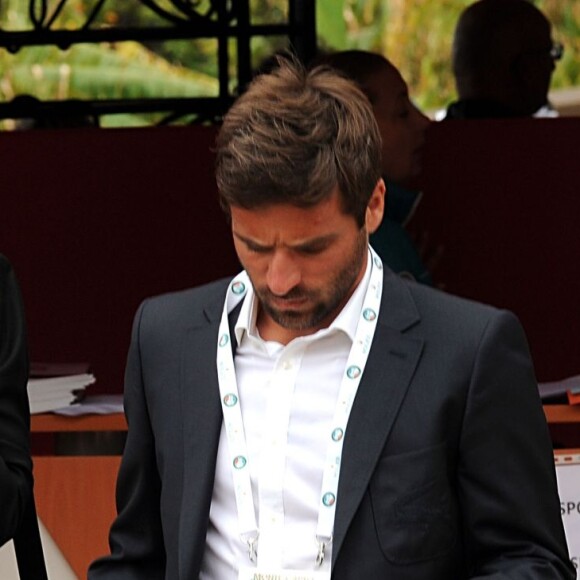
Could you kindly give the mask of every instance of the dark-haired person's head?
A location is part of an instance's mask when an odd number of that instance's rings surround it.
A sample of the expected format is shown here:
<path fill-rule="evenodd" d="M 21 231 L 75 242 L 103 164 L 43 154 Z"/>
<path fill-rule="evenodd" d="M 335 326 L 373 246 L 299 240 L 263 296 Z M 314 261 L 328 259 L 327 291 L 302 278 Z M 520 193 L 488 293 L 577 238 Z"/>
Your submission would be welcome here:
<path fill-rule="evenodd" d="M 452 51 L 452 65 L 460 102 L 488 102 L 490 107 L 484 107 L 478 114 L 475 106 L 471 114 L 467 108 L 464 116 L 531 116 L 547 104 L 549 87 L 556 60 L 561 57 L 561 47 L 553 43 L 550 22 L 530 0 L 479 0 L 465 9 L 459 19 L 455 30 Z M 461 107 L 457 108 L 457 116 L 462 116 Z"/>
<path fill-rule="evenodd" d="M 350 298 L 367 269 L 369 235 L 379 227 L 384 212 L 385 186 L 381 174 L 381 141 L 378 127 L 368 100 L 356 85 L 326 66 L 307 70 L 294 60 L 282 59 L 269 74 L 259 74 L 226 115 L 217 140 L 216 177 L 222 205 L 230 217 L 234 245 L 240 261 L 250 278 L 260 304 L 262 331 L 284 344 L 295 338 L 324 328 L 334 319 Z"/>
<path fill-rule="evenodd" d="M 248 209 L 277 204 L 289 204 L 301 207 L 315 206 L 338 186 L 344 211 L 354 216 L 359 226 L 363 225 L 368 201 L 381 175 L 381 138 L 369 102 L 355 84 L 341 77 L 327 67 L 320 66 L 309 71 L 292 59 L 280 59 L 279 66 L 274 67 L 270 73 L 258 75 L 227 113 L 217 139 L 216 177 L 222 206 L 227 212 L 232 205 Z"/>
<path fill-rule="evenodd" d="M 351 80 L 355 81 L 370 101 L 378 125 L 382 140 L 382 174 L 388 180 L 397 183 L 403 183 L 416 176 L 420 170 L 426 130 L 429 125 L 429 120 L 413 103 L 410 99 L 407 85 L 396 67 L 382 55 L 362 50 L 350 50 L 328 54 L 320 58 L 319 62 L 332 67 Z"/>

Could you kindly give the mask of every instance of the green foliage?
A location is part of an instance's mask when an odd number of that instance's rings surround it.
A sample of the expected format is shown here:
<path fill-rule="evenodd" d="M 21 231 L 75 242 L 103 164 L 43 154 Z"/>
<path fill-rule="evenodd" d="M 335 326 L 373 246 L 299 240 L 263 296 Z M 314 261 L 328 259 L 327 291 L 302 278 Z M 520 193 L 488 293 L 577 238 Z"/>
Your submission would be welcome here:
<path fill-rule="evenodd" d="M 31 94 L 43 99 L 118 99 L 127 98 L 215 96 L 217 92 L 217 82 L 214 78 L 185 68 L 172 66 L 168 62 L 136 43 L 124 43 L 114 50 L 105 45 L 77 45 L 65 52 L 53 47 L 32 47 L 22 50 L 11 59 L 10 66 L 2 66 L 11 57 L 7 55 L 0 56 L 0 62 L 3 72 L 1 84 L 4 100 L 8 100 L 15 94 Z"/>
<path fill-rule="evenodd" d="M 389 10 L 389 4 L 386 2 L 381 2 L 374 0 L 367 2 L 363 0 L 342 0 L 344 16 L 347 29 L 346 34 L 346 41 L 343 48 L 348 49 L 358 49 L 381 52 L 382 48 L 382 37 L 384 28 Z M 329 3 L 328 0 L 321 0 L 323 4 Z M 334 48 L 340 48 L 337 44 Z"/>
<path fill-rule="evenodd" d="M 289 6 L 287 1 L 273 0 L 250 0 L 250 13 L 251 23 L 255 25 L 262 24 L 278 24 L 288 22 Z"/>
<path fill-rule="evenodd" d="M 331 2 L 318 2 L 316 12 L 317 32 L 319 37 L 323 42 L 323 44 L 333 47 L 338 46 L 344 46 L 346 43 L 346 25 L 345 16 L 342 9 L 341 2 L 329 3 Z"/>
<path fill-rule="evenodd" d="M 125 43 L 93 45 L 79 44 L 66 51 L 49 46 L 30 47 L 22 49 L 15 56 L 0 50 L 0 99 L 8 101 L 14 94 L 25 93 L 32 94 L 44 99 L 87 98 L 126 98 L 174 96 L 208 96 L 217 94 L 217 83 L 213 75 L 197 72 L 205 67 L 182 66 L 178 58 L 176 64 L 142 45 L 132 42 Z M 108 26 L 121 23 L 125 26 L 144 26 L 158 24 L 159 20 L 152 11 L 138 2 L 125 0 L 122 11 L 104 10 L 94 26 Z M 85 24 L 95 4 L 94 0 L 68 0 L 53 25 L 52 29 L 77 29 Z M 12 30 L 30 29 L 31 25 L 28 19 L 28 0 L 9 0 L 0 4 L 2 8 L 0 16 L 4 28 Z M 205 49 L 197 52 L 203 59 L 210 51 Z M 53 14 L 56 3 L 49 3 L 49 15 Z M 215 55 L 215 45 L 210 52 Z"/>
<path fill-rule="evenodd" d="M 11 55 L 0 49 L 0 100 L 7 100 L 19 93 L 29 93 L 44 99 L 69 98 L 124 98 L 217 95 L 217 42 L 211 38 L 140 45 L 135 43 L 102 44 L 98 46 L 78 45 L 65 52 L 49 47 L 32 47 Z M 383 53 L 400 69 L 410 88 L 410 92 L 421 108 L 431 110 L 443 107 L 456 96 L 450 68 L 451 39 L 459 13 L 473 0 L 316 0 L 319 45 L 323 49 L 359 48 Z M 566 50 L 553 75 L 553 87 L 566 87 L 580 84 L 580 0 L 537 0 L 537 4 L 553 24 L 555 39 L 564 43 Z M 109 0 L 92 26 L 157 26 L 161 23 L 155 12 L 137 0 Z M 288 17 L 288 0 L 250 0 L 252 25 L 287 22 Z M 83 26 L 97 0 L 67 0 L 52 28 L 76 28 Z M 0 0 L 0 27 L 9 30 L 29 29 L 28 0 Z M 287 39 L 278 37 L 256 37 L 251 41 L 254 68 L 276 51 L 287 46 Z M 169 0 L 158 0 L 156 5 L 178 17 L 180 13 Z M 210 0 L 200 0 L 196 9 L 202 14 L 210 8 Z M 233 40 L 230 44 L 230 65 L 235 66 L 236 46 Z M 58 2 L 48 2 L 50 15 Z"/>
<path fill-rule="evenodd" d="M 542 0 L 536 4 L 546 15 L 553 24 L 553 35 L 556 40 L 564 44 L 565 50 L 563 58 L 557 65 L 552 78 L 552 87 L 559 88 L 580 85 L 580 3 L 576 0 L 569 1 L 555 0 Z"/>
<path fill-rule="evenodd" d="M 324 36 L 324 45 L 337 50 L 356 48 L 375 51 L 383 54 L 397 66 L 409 85 L 411 94 L 423 110 L 440 109 L 456 97 L 450 63 L 453 32 L 460 12 L 474 0 L 318 0 L 318 12 L 330 10 L 343 13 L 346 26 L 346 38 L 325 35 L 325 29 L 319 26 L 319 33 Z M 546 15 L 553 24 L 553 37 L 565 45 L 564 57 L 558 64 L 553 76 L 552 88 L 567 87 L 580 84 L 580 0 L 539 0 L 535 3 Z"/>

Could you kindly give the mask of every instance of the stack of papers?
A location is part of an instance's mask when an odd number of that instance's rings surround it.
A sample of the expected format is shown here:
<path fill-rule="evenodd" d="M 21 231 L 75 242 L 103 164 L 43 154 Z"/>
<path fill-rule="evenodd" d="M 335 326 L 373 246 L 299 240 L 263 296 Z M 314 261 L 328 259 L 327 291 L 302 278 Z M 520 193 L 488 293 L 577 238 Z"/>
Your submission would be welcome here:
<path fill-rule="evenodd" d="M 29 379 L 27 387 L 31 414 L 50 412 L 62 408 L 80 401 L 84 395 L 86 387 L 95 382 L 95 378 L 92 374 L 86 373 L 65 376 L 41 378 L 33 378 Z"/>
<path fill-rule="evenodd" d="M 82 399 L 79 403 L 67 406 L 54 411 L 56 414 L 68 416 L 78 416 L 90 414 L 97 414 L 104 415 L 115 414 L 124 412 L 123 401 L 123 394 L 104 394 L 102 395 L 88 395 Z"/>
<path fill-rule="evenodd" d="M 558 397 L 577 396 L 580 394 L 580 375 L 569 377 L 558 381 L 544 382 L 538 384 L 541 399 L 546 402 L 552 399 L 557 399 Z"/>

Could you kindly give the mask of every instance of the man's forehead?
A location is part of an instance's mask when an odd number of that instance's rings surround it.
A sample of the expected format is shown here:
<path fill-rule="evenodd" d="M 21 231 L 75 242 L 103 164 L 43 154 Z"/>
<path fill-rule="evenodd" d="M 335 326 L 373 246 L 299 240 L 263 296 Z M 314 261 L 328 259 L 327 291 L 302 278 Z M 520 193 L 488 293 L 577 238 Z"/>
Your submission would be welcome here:
<path fill-rule="evenodd" d="M 284 191 L 274 192 L 267 198 L 253 204 L 244 205 L 242 198 L 243 194 L 238 195 L 242 202 L 241 204 L 230 204 L 228 209 L 231 211 L 262 213 L 276 209 L 285 208 L 306 211 L 310 211 L 326 204 L 338 203 L 342 202 L 343 196 L 339 185 L 336 182 L 327 192 L 305 196 L 308 199 L 303 199 L 299 198 L 294 200 L 291 195 L 287 195 Z"/>
<path fill-rule="evenodd" d="M 230 211 L 232 226 L 250 228 L 263 231 L 277 227 L 290 228 L 297 231 L 315 227 L 320 230 L 324 230 L 333 221 L 343 218 L 354 218 L 345 211 L 343 201 L 338 188 L 315 204 L 306 206 L 289 203 L 273 203 L 252 208 L 245 208 L 238 206 L 231 206 Z"/>

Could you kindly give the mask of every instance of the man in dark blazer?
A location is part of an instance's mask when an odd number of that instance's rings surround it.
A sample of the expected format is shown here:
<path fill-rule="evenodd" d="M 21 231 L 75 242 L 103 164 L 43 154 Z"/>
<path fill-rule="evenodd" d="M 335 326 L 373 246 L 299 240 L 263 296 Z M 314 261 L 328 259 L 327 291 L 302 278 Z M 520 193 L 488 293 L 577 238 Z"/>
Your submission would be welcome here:
<path fill-rule="evenodd" d="M 0 545 L 14 537 L 20 525 L 23 515 L 32 496 L 32 466 L 29 444 L 29 407 L 26 388 L 28 376 L 28 359 L 24 313 L 18 286 L 13 270 L 5 257 L 0 254 Z"/>
<path fill-rule="evenodd" d="M 380 175 L 380 137 L 369 103 L 356 86 L 322 67 L 306 73 L 299 65 L 282 61 L 278 69 L 257 78 L 226 116 L 217 143 L 217 179 L 222 204 L 231 220 L 234 243 L 245 272 L 233 279 L 144 301 L 136 316 L 126 375 L 125 400 L 129 431 L 117 487 L 118 516 L 110 533 L 111 554 L 91 564 L 89 580 L 270 578 L 438 580 L 477 578 L 575 579 L 562 528 L 551 447 L 523 330 L 513 315 L 403 280 L 385 268 L 367 242 L 383 216 L 385 187 Z"/>

